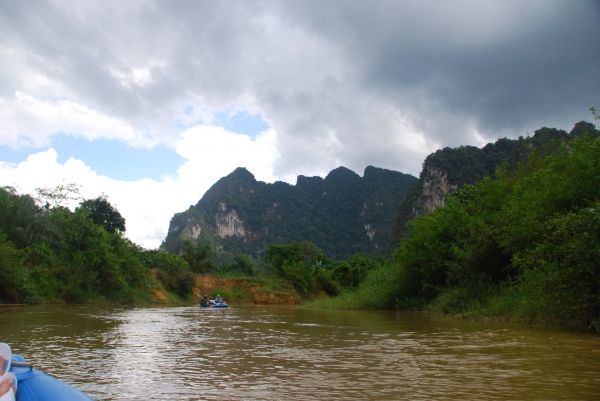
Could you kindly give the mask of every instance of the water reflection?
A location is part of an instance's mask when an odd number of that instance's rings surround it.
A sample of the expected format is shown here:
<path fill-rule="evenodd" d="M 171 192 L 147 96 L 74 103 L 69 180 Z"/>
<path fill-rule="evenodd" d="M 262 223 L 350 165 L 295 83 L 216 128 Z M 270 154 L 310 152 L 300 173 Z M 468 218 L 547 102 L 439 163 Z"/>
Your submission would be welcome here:
<path fill-rule="evenodd" d="M 252 307 L 208 311 L 193 307 L 175 308 L 111 308 L 52 306 L 30 307 L 0 307 L 0 339 L 11 344 L 13 350 L 46 371 L 76 386 L 99 400 L 296 399 L 478 399 L 600 399 L 600 337 L 541 328 L 531 329 L 517 325 L 428 320 L 415 315 L 387 312 L 310 310 L 298 308 Z"/>

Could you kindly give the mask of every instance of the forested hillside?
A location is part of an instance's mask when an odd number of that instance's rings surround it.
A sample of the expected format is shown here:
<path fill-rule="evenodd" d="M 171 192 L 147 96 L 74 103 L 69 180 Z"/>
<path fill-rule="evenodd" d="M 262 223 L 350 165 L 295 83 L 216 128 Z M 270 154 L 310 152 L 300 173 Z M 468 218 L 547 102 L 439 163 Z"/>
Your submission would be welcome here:
<path fill-rule="evenodd" d="M 498 140 L 494 143 L 489 143 L 482 148 L 471 146 L 463 146 L 456 148 L 447 148 L 441 149 L 429 155 L 423 163 L 423 168 L 418 181 L 412 185 L 407 195 L 399 205 L 388 246 L 388 255 L 392 252 L 399 240 L 407 236 L 406 223 L 418 216 L 424 215 L 438 207 L 444 205 L 449 194 L 460 189 L 466 184 L 472 185 L 485 177 L 493 176 L 497 168 L 505 163 L 513 168 L 519 163 L 526 162 L 528 153 L 533 149 L 538 149 L 556 139 L 561 144 L 586 132 L 593 138 L 600 136 L 600 133 L 593 124 L 582 121 L 574 125 L 570 133 L 563 130 L 545 127 L 535 131 L 533 136 L 515 140 L 504 138 Z M 547 147 L 545 152 L 551 152 L 552 148 Z"/>
<path fill-rule="evenodd" d="M 507 166 L 496 171 L 495 179 L 487 178 L 472 186 L 467 186 L 451 195 L 446 206 L 410 222 L 408 226 L 409 236 L 397 246 L 394 254 L 396 262 L 394 298 L 398 308 L 413 308 L 433 301 L 450 310 L 465 308 L 469 303 L 478 302 L 494 312 L 510 311 L 564 321 L 572 319 L 594 324 L 599 329 L 600 315 L 600 140 L 577 136 L 566 142 L 555 142 L 529 154 L 527 161 L 514 169 Z"/>
<path fill-rule="evenodd" d="M 180 253 L 184 241 L 209 244 L 214 248 L 224 250 L 220 255 L 232 257 L 240 253 L 263 256 L 266 248 L 271 244 L 283 244 L 298 241 L 308 240 L 322 249 L 327 256 L 336 259 L 346 258 L 358 252 L 380 255 L 385 252 L 398 204 L 404 197 L 411 183 L 418 181 L 414 176 L 370 166 L 365 169 L 363 178 L 343 166 L 332 171 L 324 178 L 299 176 L 296 185 L 279 182 L 269 184 L 255 180 L 254 176 L 244 168 L 239 168 L 213 185 L 196 205 L 184 212 L 176 214 L 171 220 L 168 235 L 163 244 L 163 248 L 170 252 Z"/>

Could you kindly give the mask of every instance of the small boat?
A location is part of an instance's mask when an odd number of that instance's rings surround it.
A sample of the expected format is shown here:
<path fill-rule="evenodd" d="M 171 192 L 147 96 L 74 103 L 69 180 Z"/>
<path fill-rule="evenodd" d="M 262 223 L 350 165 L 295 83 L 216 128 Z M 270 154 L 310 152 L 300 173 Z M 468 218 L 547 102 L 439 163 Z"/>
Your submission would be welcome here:
<path fill-rule="evenodd" d="M 197 305 L 202 309 L 219 309 L 228 308 L 228 304 L 226 303 L 221 303 L 217 304 L 213 304 L 209 306 L 207 306 Z"/>
<path fill-rule="evenodd" d="M 39 370 L 32 367 L 32 365 L 25 363 L 24 359 L 19 355 L 12 355 L 11 362 L 10 372 L 14 373 L 17 379 L 17 386 L 16 401 L 23 401 L 95 401 L 91 397 L 70 385 Z"/>

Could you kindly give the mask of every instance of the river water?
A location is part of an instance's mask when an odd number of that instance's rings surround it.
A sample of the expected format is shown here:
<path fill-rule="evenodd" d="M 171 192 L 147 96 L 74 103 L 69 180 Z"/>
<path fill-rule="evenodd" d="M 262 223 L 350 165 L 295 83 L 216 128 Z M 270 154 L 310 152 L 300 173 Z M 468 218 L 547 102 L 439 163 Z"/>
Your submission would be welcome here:
<path fill-rule="evenodd" d="M 84 306 L 1 306 L 0 311 L 0 339 L 37 367 L 73 385 L 99 400 L 313 400 L 336 399 L 488 400 L 600 400 L 600 337 L 564 330 L 515 324 L 485 323 L 432 319 L 415 314 L 377 311 L 315 310 L 293 307 L 238 307 L 225 310 L 202 310 L 196 307 L 128 308 L 107 308 Z"/>

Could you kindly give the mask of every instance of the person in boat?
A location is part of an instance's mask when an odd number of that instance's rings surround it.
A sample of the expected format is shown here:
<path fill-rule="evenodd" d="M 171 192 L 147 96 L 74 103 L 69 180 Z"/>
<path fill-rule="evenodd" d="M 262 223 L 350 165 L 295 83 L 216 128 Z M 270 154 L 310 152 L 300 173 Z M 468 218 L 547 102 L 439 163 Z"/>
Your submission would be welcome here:
<path fill-rule="evenodd" d="M 11 355 L 10 347 L 6 344 L 0 342 L 0 401 L 15 401 L 16 385 L 16 379 L 14 374 L 7 372 L 9 368 L 11 360 Z"/>
<path fill-rule="evenodd" d="M 215 304 L 219 304 L 223 303 L 223 299 L 221 298 L 220 294 L 218 294 L 215 300 Z"/>
<path fill-rule="evenodd" d="M 206 294 L 201 301 L 200 304 L 203 307 L 207 307 L 211 305 L 211 304 Z"/>

